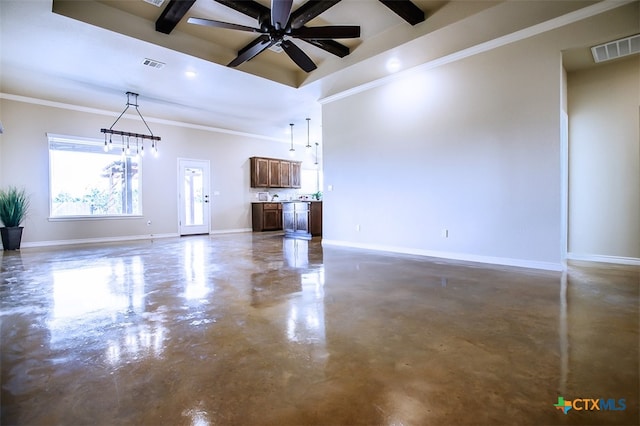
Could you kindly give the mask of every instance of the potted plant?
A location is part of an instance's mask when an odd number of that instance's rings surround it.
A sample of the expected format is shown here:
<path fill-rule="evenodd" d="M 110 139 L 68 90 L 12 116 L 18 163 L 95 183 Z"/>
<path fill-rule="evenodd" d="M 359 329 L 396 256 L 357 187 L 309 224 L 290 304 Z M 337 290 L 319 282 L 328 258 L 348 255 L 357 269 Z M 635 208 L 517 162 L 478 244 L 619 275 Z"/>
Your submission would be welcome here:
<path fill-rule="evenodd" d="M 26 217 L 30 205 L 28 197 L 24 189 L 19 189 L 15 187 L 10 187 L 5 190 L 0 190 L 0 221 L 5 226 L 0 229 L 0 233 L 4 250 L 15 250 L 20 248 L 23 227 L 20 225 Z"/>

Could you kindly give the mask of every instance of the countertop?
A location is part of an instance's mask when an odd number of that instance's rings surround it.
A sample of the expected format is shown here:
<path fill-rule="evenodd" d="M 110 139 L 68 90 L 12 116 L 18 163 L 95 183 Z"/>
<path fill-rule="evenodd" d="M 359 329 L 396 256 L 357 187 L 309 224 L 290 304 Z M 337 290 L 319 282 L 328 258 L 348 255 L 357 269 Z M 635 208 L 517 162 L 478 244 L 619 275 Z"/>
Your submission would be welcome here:
<path fill-rule="evenodd" d="M 275 203 L 282 203 L 301 202 L 322 202 L 322 200 L 277 200 L 275 201 L 253 201 L 252 204 L 256 204 Z"/>

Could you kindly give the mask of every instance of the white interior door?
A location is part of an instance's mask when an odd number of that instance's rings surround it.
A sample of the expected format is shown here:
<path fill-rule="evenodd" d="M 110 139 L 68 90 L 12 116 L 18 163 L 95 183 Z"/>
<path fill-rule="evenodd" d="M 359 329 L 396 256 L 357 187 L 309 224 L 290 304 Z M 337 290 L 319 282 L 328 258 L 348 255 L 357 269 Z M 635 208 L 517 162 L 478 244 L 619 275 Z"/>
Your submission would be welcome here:
<path fill-rule="evenodd" d="M 209 160 L 178 159 L 178 167 L 179 171 L 178 176 L 179 232 L 180 235 L 208 234 L 210 231 L 210 199 L 209 195 L 210 173 L 210 165 Z"/>

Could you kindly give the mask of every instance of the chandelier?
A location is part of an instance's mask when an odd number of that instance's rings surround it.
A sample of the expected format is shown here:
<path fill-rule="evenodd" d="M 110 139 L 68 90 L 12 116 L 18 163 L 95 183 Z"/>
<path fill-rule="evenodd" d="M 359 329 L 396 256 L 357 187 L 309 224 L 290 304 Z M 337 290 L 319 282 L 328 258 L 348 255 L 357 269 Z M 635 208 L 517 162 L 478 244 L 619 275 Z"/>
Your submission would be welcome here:
<path fill-rule="evenodd" d="M 148 125 L 138 109 L 137 98 L 139 94 L 131 92 L 126 92 L 127 98 L 126 107 L 109 129 L 103 128 L 100 131 L 105 134 L 104 150 L 107 152 L 113 149 L 114 144 L 113 135 L 120 136 L 120 144 L 123 154 L 130 155 L 133 149 L 137 155 L 144 156 L 144 144 L 145 140 L 151 140 L 151 149 L 154 155 L 158 155 L 158 142 L 162 139 L 158 136 L 154 136 Z M 150 135 L 116 130 L 112 129 L 128 109 L 133 106 L 149 132 Z M 119 143 L 116 139 L 115 144 Z M 133 96 L 133 102 L 130 101 Z"/>

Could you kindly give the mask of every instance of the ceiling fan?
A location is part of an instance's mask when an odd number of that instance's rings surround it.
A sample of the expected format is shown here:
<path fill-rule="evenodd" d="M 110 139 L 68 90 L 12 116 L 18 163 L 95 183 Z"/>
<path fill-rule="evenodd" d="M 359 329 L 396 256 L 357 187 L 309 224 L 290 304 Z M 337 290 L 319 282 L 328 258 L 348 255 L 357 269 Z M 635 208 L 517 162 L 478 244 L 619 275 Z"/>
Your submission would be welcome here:
<path fill-rule="evenodd" d="M 255 1 L 214 0 L 217 2 L 258 20 L 257 28 L 209 19 L 190 17 L 187 22 L 192 24 L 257 33 L 261 35 L 239 51 L 237 57 L 227 65 L 235 67 L 253 58 L 263 51 L 273 46 L 279 46 L 306 73 L 318 68 L 311 58 L 291 40 L 295 38 L 305 41 L 340 57 L 344 57 L 349 54 L 349 48 L 332 39 L 353 38 L 360 37 L 360 26 L 328 26 L 308 27 L 304 25 L 340 1 L 341 0 L 310 0 L 292 12 L 293 0 L 271 0 L 271 9 Z"/>

